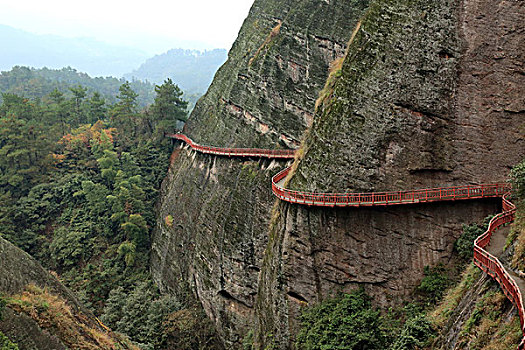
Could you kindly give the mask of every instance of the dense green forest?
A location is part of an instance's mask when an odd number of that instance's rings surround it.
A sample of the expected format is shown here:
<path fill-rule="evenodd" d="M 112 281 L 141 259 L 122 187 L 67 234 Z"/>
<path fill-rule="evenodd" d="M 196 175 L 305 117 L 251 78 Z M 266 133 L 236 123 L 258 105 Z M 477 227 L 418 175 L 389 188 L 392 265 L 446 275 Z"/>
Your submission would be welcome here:
<path fill-rule="evenodd" d="M 67 97 L 74 96 L 69 87 L 80 85 L 86 88 L 88 93 L 98 92 L 110 103 L 115 103 L 120 87 L 126 80 L 111 77 L 107 78 L 100 77 L 92 78 L 87 74 L 79 72 L 70 67 L 55 70 L 46 68 L 39 69 L 17 66 L 8 71 L 0 73 L 0 92 L 15 94 L 29 98 L 46 100 L 55 88 Z M 153 103 L 155 95 L 154 90 L 154 85 L 146 82 L 137 81 L 130 82 L 131 87 L 138 95 L 136 101 L 138 106 L 144 107 Z"/>
<path fill-rule="evenodd" d="M 187 117 L 187 102 L 182 99 L 182 91 L 169 79 L 155 88 L 156 96 L 148 111 L 140 111 L 138 103 L 139 96 L 127 81 L 119 86 L 115 104 L 107 103 L 100 93 L 79 85 L 71 87 L 65 93 L 56 88 L 41 98 L 29 98 L 11 93 L 3 93 L 0 108 L 0 235 L 37 258 L 46 267 L 57 272 L 65 284 L 70 287 L 89 308 L 113 329 L 126 334 L 147 349 L 159 348 L 167 342 L 183 349 L 177 342 L 185 336 L 184 330 L 170 336 L 166 328 L 175 326 L 167 320 L 175 312 L 186 312 L 192 317 L 198 317 L 190 306 L 172 297 L 160 297 L 149 273 L 149 257 L 151 231 L 156 221 L 154 209 L 161 181 L 167 172 L 172 141 L 163 137 L 164 132 L 173 131 Z M 206 328 L 206 324 L 195 322 L 195 327 Z"/>
<path fill-rule="evenodd" d="M 17 66 L 8 71 L 0 72 L 0 93 L 10 93 L 34 99 L 40 99 L 45 102 L 51 98 L 50 95 L 55 89 L 63 93 L 67 98 L 74 97 L 70 87 L 80 85 L 87 89 L 87 93 L 91 93 L 98 92 L 108 103 L 113 104 L 117 102 L 117 96 L 121 85 L 127 81 L 123 78 L 119 79 L 111 77 L 97 77 L 93 78 L 70 67 L 55 70 L 46 68 L 39 69 Z M 129 82 L 130 86 L 138 95 L 136 99 L 137 106 L 142 107 L 146 107 L 150 105 L 154 102 L 155 92 L 155 85 L 135 79 Z M 190 111 L 203 93 L 184 93 L 183 96 L 188 103 L 188 110 Z M 3 97 L 0 94 L 0 103 Z M 161 84 L 164 78 L 157 84 Z"/>

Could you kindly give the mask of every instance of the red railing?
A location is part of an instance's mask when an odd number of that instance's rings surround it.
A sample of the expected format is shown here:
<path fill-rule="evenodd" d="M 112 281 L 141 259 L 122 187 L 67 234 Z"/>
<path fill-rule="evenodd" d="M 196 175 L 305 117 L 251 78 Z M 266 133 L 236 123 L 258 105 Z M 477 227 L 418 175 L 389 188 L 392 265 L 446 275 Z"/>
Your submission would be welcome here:
<path fill-rule="evenodd" d="M 193 149 L 202 153 L 207 154 L 241 157 L 259 157 L 281 159 L 293 159 L 295 154 L 295 150 L 273 150 L 253 148 L 227 148 L 215 147 L 199 145 L 183 134 L 170 134 L 166 136 L 183 141 L 189 145 Z"/>
<path fill-rule="evenodd" d="M 495 279 L 501 286 L 505 294 L 518 309 L 522 330 L 525 335 L 525 318 L 523 299 L 522 295 L 515 281 L 507 272 L 499 260 L 483 249 L 489 244 L 493 232 L 500 227 L 514 220 L 516 209 L 513 203 L 508 200 L 507 195 L 510 190 L 510 185 L 502 183 L 435 188 L 403 191 L 361 193 L 319 193 L 289 190 L 284 188 L 282 184 L 292 168 L 288 167 L 272 177 L 272 191 L 280 199 L 288 202 L 313 206 L 376 206 L 420 203 L 438 201 L 444 201 L 502 197 L 503 201 L 503 212 L 497 215 L 490 221 L 488 230 L 476 239 L 474 245 L 474 262 L 477 266 Z M 226 148 L 203 146 L 196 143 L 183 134 L 172 134 L 166 136 L 186 142 L 193 149 L 202 153 L 227 156 L 294 159 L 295 150 L 275 150 L 244 148 Z M 518 347 L 519 350 L 525 350 L 525 336 Z"/>
<path fill-rule="evenodd" d="M 319 193 L 289 190 L 284 188 L 280 183 L 288 174 L 291 168 L 287 168 L 277 174 L 272 179 L 272 190 L 277 197 L 288 202 L 316 206 L 377 206 L 407 204 L 439 201 L 454 200 L 477 199 L 482 198 L 501 197 L 510 190 L 509 184 L 496 184 L 474 185 L 423 189 L 404 191 L 358 193 Z"/>
<path fill-rule="evenodd" d="M 489 223 L 487 230 L 474 241 L 474 262 L 477 266 L 496 280 L 500 285 L 508 299 L 515 305 L 518 311 L 521 325 L 524 336 L 518 347 L 519 350 L 525 350 L 525 315 L 523 297 L 519 288 L 514 279 L 509 275 L 500 261 L 494 256 L 484 249 L 490 242 L 493 232 L 502 226 L 513 221 L 515 217 L 516 209 L 513 203 L 508 200 L 508 194 L 503 195 L 503 212 L 495 216 Z"/>

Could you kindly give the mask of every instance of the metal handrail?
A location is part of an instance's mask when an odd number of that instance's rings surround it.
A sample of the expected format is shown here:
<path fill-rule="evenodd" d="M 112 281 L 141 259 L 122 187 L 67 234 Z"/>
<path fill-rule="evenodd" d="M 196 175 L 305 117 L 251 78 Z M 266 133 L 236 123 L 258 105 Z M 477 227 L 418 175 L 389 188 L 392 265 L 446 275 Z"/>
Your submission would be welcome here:
<path fill-rule="evenodd" d="M 525 350 L 525 315 L 523 297 L 519 288 L 513 278 L 508 273 L 501 262 L 494 256 L 484 249 L 490 242 L 493 232 L 502 226 L 514 221 L 516 212 L 516 206 L 508 199 L 509 195 L 507 192 L 503 197 L 503 212 L 493 217 L 489 223 L 487 230 L 474 240 L 474 263 L 481 269 L 488 274 L 498 282 L 509 300 L 516 306 L 519 316 L 523 335 L 522 340 L 518 346 L 519 350 Z"/>

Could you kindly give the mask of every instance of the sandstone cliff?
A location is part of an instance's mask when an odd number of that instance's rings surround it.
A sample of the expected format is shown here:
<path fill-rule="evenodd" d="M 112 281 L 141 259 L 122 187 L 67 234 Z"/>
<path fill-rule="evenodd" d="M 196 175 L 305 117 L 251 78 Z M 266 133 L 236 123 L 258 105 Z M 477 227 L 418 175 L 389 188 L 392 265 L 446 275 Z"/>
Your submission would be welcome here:
<path fill-rule="evenodd" d="M 304 129 L 309 129 L 288 185 L 295 189 L 329 191 L 377 191 L 457 184 L 505 181 L 509 169 L 524 156 L 523 118 L 525 113 L 523 61 L 523 2 L 476 0 L 279 1 L 256 0 L 223 67 L 219 71 L 207 94 L 199 101 L 184 131 L 200 144 L 239 147 L 297 147 Z M 153 240 L 152 271 L 161 289 L 179 294 L 189 289 L 198 298 L 228 347 L 238 347 L 243 335 L 256 324 L 259 347 L 272 343 L 279 348 L 290 347 L 297 325 L 296 318 L 302 305 L 315 302 L 336 291 L 364 286 L 379 306 L 387 306 L 407 296 L 421 277 L 424 266 L 449 261 L 462 223 L 476 221 L 498 210 L 498 201 L 477 201 L 368 209 L 318 209 L 280 203 L 272 210 L 271 175 L 285 164 L 204 156 L 177 148 L 168 177 L 164 183 L 158 223 Z M 314 104 L 327 79 L 329 64 L 346 53 L 342 68 L 334 72 L 322 92 L 317 113 Z"/>
<path fill-rule="evenodd" d="M 210 318 L 215 321 L 220 335 L 228 347 L 239 346 L 244 334 L 253 327 L 255 316 L 254 307 L 262 256 L 267 243 L 267 231 L 274 199 L 269 186 L 271 176 L 285 164 L 265 161 L 243 161 L 192 154 L 186 150 L 175 150 L 172 167 L 164 184 L 157 227 L 153 237 L 152 272 L 160 288 L 175 293 L 183 293 L 188 287 L 200 301 Z M 330 62 L 343 55 L 349 36 L 369 1 L 278 1 L 256 0 L 229 54 L 229 59 L 218 72 L 208 92 L 198 103 L 184 131 L 198 143 L 220 146 L 283 148 L 298 146 L 303 131 L 311 124 L 315 101 L 327 77 Z M 173 216 L 173 223 L 168 227 L 165 217 Z"/>
<path fill-rule="evenodd" d="M 304 142 L 302 154 L 289 181 L 290 188 L 323 191 L 374 191 L 419 188 L 447 185 L 505 181 L 510 168 L 521 160 L 525 153 L 524 120 L 525 113 L 522 39 L 524 7 L 519 1 L 374 1 L 363 18 L 361 26 L 350 46 L 338 79 L 325 99 Z M 338 289 L 346 290 L 363 285 L 379 305 L 387 305 L 410 292 L 421 278 L 423 267 L 450 260 L 453 243 L 460 231 L 460 223 L 474 221 L 496 209 L 491 202 L 465 202 L 422 205 L 383 209 L 323 210 L 279 204 L 279 219 L 271 226 L 271 237 L 261 275 L 258 297 L 259 342 L 266 344 L 267 334 L 272 333 L 280 347 L 286 347 L 296 328 L 295 320 L 302 301 L 313 302 Z"/>

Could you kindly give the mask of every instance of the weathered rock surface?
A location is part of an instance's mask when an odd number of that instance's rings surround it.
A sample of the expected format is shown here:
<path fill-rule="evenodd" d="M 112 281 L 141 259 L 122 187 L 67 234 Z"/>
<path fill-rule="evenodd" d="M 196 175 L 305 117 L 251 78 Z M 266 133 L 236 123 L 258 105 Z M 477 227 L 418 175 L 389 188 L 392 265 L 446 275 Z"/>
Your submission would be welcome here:
<path fill-rule="evenodd" d="M 2 320 L 0 320 L 0 329 L 12 342 L 16 343 L 19 349 L 22 350 L 48 349 L 57 350 L 68 349 L 58 338 L 39 326 L 32 318 L 23 313 L 19 313 L 7 307 L 2 314 Z"/>
<path fill-rule="evenodd" d="M 153 237 L 152 272 L 161 289 L 175 293 L 182 293 L 189 289 L 200 301 L 209 317 L 214 321 L 227 348 L 239 347 L 243 337 L 255 322 L 254 306 L 261 261 L 267 242 L 267 232 L 274 200 L 270 185 L 271 176 L 284 166 L 284 162 L 252 161 L 204 156 L 184 150 L 176 150 L 170 174 L 164 183 L 157 227 Z M 367 5 L 368 0 L 324 1 L 313 0 L 291 1 L 256 0 L 224 65 L 218 72 L 208 92 L 198 103 L 185 128 L 185 133 L 198 143 L 217 146 L 283 148 L 297 146 L 303 132 L 311 123 L 316 98 L 328 75 L 328 66 L 334 59 L 343 55 L 350 35 Z M 170 227 L 166 225 L 165 218 L 171 214 L 174 222 Z"/>
<path fill-rule="evenodd" d="M 81 304 L 77 301 L 73 293 L 68 289 L 55 277 L 47 271 L 33 258 L 29 255 L 2 238 L 0 238 L 0 293 L 11 295 L 21 293 L 27 285 L 33 284 L 42 288 L 46 288 L 51 292 L 58 295 L 62 295 L 66 299 L 71 301 L 78 309 L 82 308 Z"/>
<path fill-rule="evenodd" d="M 272 334 L 274 343 L 280 348 L 288 348 L 299 326 L 297 319 L 303 306 L 317 302 L 338 292 L 364 287 L 376 306 L 384 307 L 394 305 L 409 298 L 411 293 L 421 280 L 425 266 L 434 266 L 440 263 L 448 264 L 452 259 L 453 244 L 463 229 L 461 223 L 479 220 L 489 214 L 498 212 L 499 201 L 495 200 L 480 201 L 459 201 L 453 204 L 439 203 L 378 208 L 326 209 L 317 209 L 285 204 L 279 206 L 279 219 L 274 223 L 264 265 L 261 269 L 257 307 L 259 343 L 267 345 L 268 334 Z"/>
<path fill-rule="evenodd" d="M 374 1 L 362 22 L 362 26 L 351 45 L 339 79 L 332 94 L 324 103 L 305 141 L 304 153 L 290 182 L 290 187 L 315 191 L 367 191 L 398 190 L 448 185 L 505 181 L 509 169 L 525 156 L 524 122 L 523 27 L 524 3 L 508 1 L 453 1 Z M 262 270 L 258 297 L 259 341 L 265 345 L 265 335 L 272 332 L 280 347 L 286 347 L 296 327 L 295 321 L 301 302 L 315 302 L 331 292 L 364 286 L 379 305 L 387 305 L 410 291 L 421 277 L 424 266 L 447 261 L 460 229 L 459 223 L 475 221 L 496 209 L 494 202 L 458 202 L 379 209 L 323 210 L 279 204 L 280 219 L 271 227 L 273 235 Z"/>
<path fill-rule="evenodd" d="M 295 147 L 303 131 L 313 122 L 303 146 L 303 153 L 289 186 L 295 189 L 325 191 L 363 191 L 398 190 L 458 184 L 505 181 L 509 169 L 524 156 L 525 144 L 523 133 L 524 116 L 523 31 L 523 1 L 462 0 L 286 1 L 257 0 L 230 53 L 228 62 L 220 69 L 206 96 L 199 101 L 184 131 L 200 144 L 236 147 Z M 301 306 L 321 300 L 332 292 L 364 286 L 379 306 L 387 306 L 406 297 L 422 276 L 423 267 L 450 260 L 453 243 L 460 233 L 461 223 L 477 221 L 499 209 L 497 200 L 473 201 L 379 208 L 319 209 L 280 203 L 273 209 L 269 177 L 285 164 L 212 157 L 177 149 L 170 173 L 164 184 L 157 229 L 153 240 L 152 271 L 161 288 L 178 294 L 189 288 L 212 318 L 228 348 L 237 348 L 244 333 L 256 323 L 258 344 L 262 348 L 272 342 L 279 348 L 289 348 L 298 325 L 296 319 Z M 362 25 L 351 43 L 337 83 L 314 117 L 314 102 L 326 79 L 328 63 L 342 54 L 360 17 Z M 174 218 L 171 228 L 164 221 L 169 214 Z"/>
<path fill-rule="evenodd" d="M 229 54 L 227 62 L 220 68 L 205 97 L 200 100 L 190 118 L 185 129 L 196 142 L 217 146 L 240 147 L 264 146 L 272 148 L 278 145 L 292 147 L 298 145 L 303 131 L 311 124 L 315 101 L 327 77 L 329 63 L 342 56 L 351 33 L 369 1 L 365 0 L 322 1 L 316 0 L 256 0 L 249 13 Z"/>
<path fill-rule="evenodd" d="M 421 187 L 504 181 L 510 168 L 521 160 L 525 146 L 523 126 L 525 113 L 525 90 L 523 38 L 525 12 L 523 2 L 517 1 L 448 0 L 439 2 L 401 1 L 376 1 L 364 19 L 360 30 L 351 46 L 339 80 L 331 97 L 326 101 L 305 142 L 305 154 L 291 183 L 292 188 L 327 191 L 365 191 L 398 190 Z"/>

